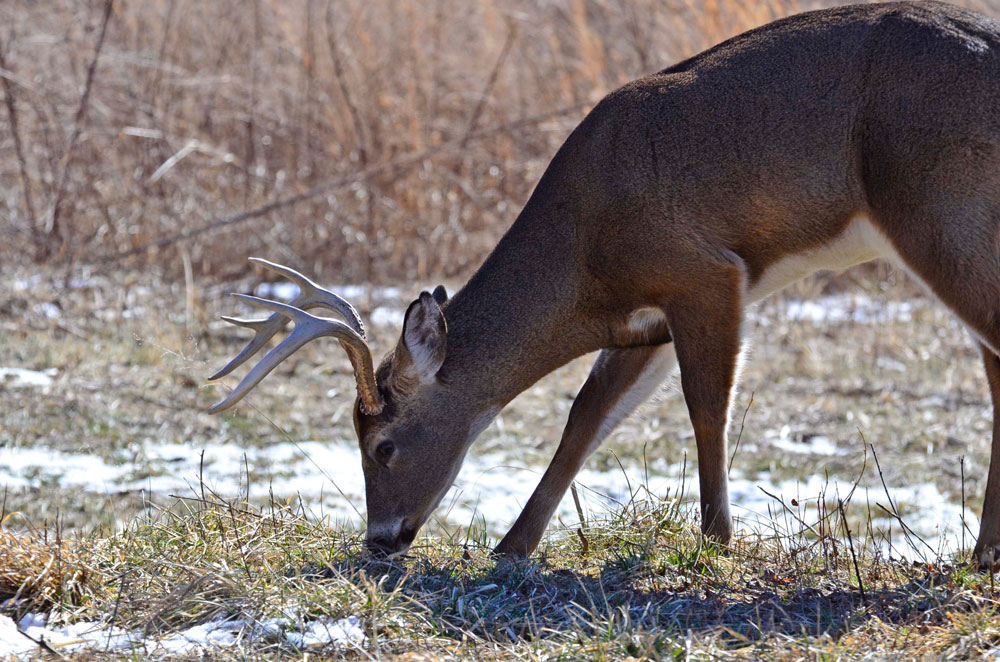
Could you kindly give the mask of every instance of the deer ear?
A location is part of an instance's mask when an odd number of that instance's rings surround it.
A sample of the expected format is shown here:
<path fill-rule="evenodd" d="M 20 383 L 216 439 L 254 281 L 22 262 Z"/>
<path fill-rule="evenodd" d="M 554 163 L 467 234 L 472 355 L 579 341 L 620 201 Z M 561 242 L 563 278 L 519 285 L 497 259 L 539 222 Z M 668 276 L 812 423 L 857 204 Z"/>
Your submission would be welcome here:
<path fill-rule="evenodd" d="M 443 306 L 448 300 L 448 296 L 447 291 L 443 285 L 438 285 L 433 291 L 432 296 L 439 306 Z"/>
<path fill-rule="evenodd" d="M 405 315 L 402 335 L 396 349 L 396 357 L 394 363 L 403 377 L 425 383 L 431 383 L 443 363 L 445 356 L 447 328 L 444 316 L 435 297 L 425 291 L 408 307 Z"/>

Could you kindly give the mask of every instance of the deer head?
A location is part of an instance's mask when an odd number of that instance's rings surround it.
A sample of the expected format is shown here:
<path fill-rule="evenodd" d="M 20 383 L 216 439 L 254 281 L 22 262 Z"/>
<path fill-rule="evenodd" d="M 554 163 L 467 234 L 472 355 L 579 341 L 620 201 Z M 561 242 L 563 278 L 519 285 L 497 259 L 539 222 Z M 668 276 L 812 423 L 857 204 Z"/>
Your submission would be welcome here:
<path fill-rule="evenodd" d="M 354 369 L 358 394 L 354 409 L 354 423 L 360 447 L 367 502 L 367 545 L 374 553 L 391 555 L 404 552 L 452 483 L 469 444 L 484 426 L 461 402 L 450 397 L 448 386 L 438 375 L 445 358 L 447 326 L 442 308 L 448 303 L 445 289 L 440 286 L 432 293 L 424 292 L 407 307 L 400 341 L 375 370 L 363 322 L 351 304 L 292 269 L 257 258 L 250 258 L 254 263 L 282 275 L 298 285 L 301 293 L 288 305 L 238 293 L 233 296 L 275 312 L 267 319 L 247 320 L 224 317 L 229 322 L 255 330 L 255 337 L 232 361 L 209 379 L 219 379 L 250 358 L 291 320 L 296 328 L 256 364 L 229 396 L 208 410 L 213 414 L 231 408 L 280 363 L 309 341 L 325 336 L 335 337 L 346 351 Z M 304 310 L 321 306 L 340 313 L 345 322 L 311 315 Z"/>

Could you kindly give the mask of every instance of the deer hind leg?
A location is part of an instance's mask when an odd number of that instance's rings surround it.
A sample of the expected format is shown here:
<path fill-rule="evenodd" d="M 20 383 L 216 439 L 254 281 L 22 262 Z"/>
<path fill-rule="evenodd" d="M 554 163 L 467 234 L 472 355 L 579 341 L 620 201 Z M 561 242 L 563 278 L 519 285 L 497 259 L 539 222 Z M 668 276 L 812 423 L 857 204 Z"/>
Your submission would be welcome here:
<path fill-rule="evenodd" d="M 991 397 L 993 413 L 993 427 L 989 468 L 981 518 L 980 530 L 973 556 L 980 569 L 986 570 L 1000 566 L 1000 357 L 997 353 L 1000 347 L 1000 295 L 988 284 L 1000 281 L 1000 273 L 992 273 L 990 279 L 974 278 L 970 282 L 983 284 L 982 290 L 970 288 L 965 297 L 960 298 L 947 290 L 934 288 L 937 294 L 967 323 L 970 330 L 978 337 Z"/>
<path fill-rule="evenodd" d="M 728 491 L 726 437 L 731 395 L 735 382 L 741 344 L 745 271 L 738 265 L 729 265 L 712 276 L 699 278 L 699 293 L 689 299 L 674 302 L 667 315 L 680 367 L 682 388 L 694 429 L 697 445 L 701 508 L 703 534 L 725 544 L 732 536 Z"/>
<path fill-rule="evenodd" d="M 943 302 L 962 320 L 979 341 L 992 401 L 994 420 L 990 463 L 981 521 L 981 528 L 973 556 L 982 568 L 1000 564 L 1000 419 L 1000 361 L 997 357 L 1000 350 L 1000 269 L 997 265 L 996 227 L 1000 214 L 1000 205 L 989 214 L 969 207 L 957 207 L 945 213 L 931 206 L 923 218 L 938 219 L 933 223 L 902 222 L 908 217 L 893 218 L 889 233 L 901 256 L 896 262 L 902 262 Z M 953 192 L 951 199 L 962 201 L 961 192 Z M 927 185 L 927 190 L 940 190 L 940 186 Z M 969 188 L 975 190 L 977 185 L 973 183 Z"/>
<path fill-rule="evenodd" d="M 986 345 L 980 344 L 992 402 L 994 419 L 992 442 L 992 449 L 981 521 L 980 533 L 974 551 L 974 558 L 981 568 L 986 569 L 996 566 L 1000 559 L 1000 357 Z"/>
<path fill-rule="evenodd" d="M 662 345 L 605 350 L 601 352 L 588 378 L 574 402 L 558 448 L 549 466 L 516 522 L 494 550 L 495 554 L 507 556 L 528 556 L 536 548 L 548 523 L 569 486 L 586 459 L 604 440 L 617 425 L 652 394 L 670 374 L 677 365 L 672 343 Z"/>

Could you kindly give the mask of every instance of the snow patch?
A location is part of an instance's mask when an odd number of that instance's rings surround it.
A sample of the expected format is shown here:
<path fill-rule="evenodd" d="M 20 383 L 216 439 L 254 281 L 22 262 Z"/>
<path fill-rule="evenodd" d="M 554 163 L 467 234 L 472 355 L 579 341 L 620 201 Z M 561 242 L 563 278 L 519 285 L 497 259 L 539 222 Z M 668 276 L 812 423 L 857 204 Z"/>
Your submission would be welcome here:
<path fill-rule="evenodd" d="M 337 285 L 322 287 L 350 301 L 360 300 L 369 296 L 373 299 L 382 300 L 389 300 L 396 299 L 402 294 L 399 287 L 381 287 L 357 285 Z M 259 283 L 254 289 L 254 295 L 263 298 L 272 298 L 284 301 L 290 301 L 299 295 L 300 289 L 296 284 L 284 281 Z"/>
<path fill-rule="evenodd" d="M 4 448 L 0 455 L 0 485 L 7 487 L 21 487 L 35 485 L 41 482 L 52 481 L 61 486 L 77 486 L 104 492 L 108 486 L 119 481 L 124 473 L 124 468 L 106 465 L 101 458 L 88 454 L 66 453 L 41 447 L 33 448 Z"/>
<path fill-rule="evenodd" d="M 56 304 L 49 302 L 43 302 L 34 305 L 33 310 L 36 314 L 49 319 L 59 319 L 62 315 L 62 311 Z"/>
<path fill-rule="evenodd" d="M 100 622 L 82 622 L 56 627 L 48 627 L 46 614 L 27 614 L 16 624 L 9 616 L 0 615 L 0 659 L 26 659 L 41 650 L 37 642 L 43 641 L 58 650 L 70 652 L 90 649 L 123 650 L 137 648 L 167 656 L 198 654 L 210 654 L 212 649 L 232 647 L 240 643 L 265 639 L 272 643 L 277 640 L 299 649 L 333 645 L 344 648 L 363 646 L 366 638 L 357 615 L 339 619 L 323 618 L 308 622 L 299 622 L 288 616 L 267 619 L 261 622 L 244 619 L 219 619 L 160 637 L 146 637 L 140 632 L 129 632 L 116 627 L 109 628 Z"/>
<path fill-rule="evenodd" d="M 392 327 L 401 327 L 404 319 L 404 311 L 387 306 L 380 306 L 371 311 L 369 318 L 373 326 Z"/>
<path fill-rule="evenodd" d="M 19 368 L 0 368 L 0 385 L 14 388 L 27 387 L 46 387 L 51 385 L 54 377 L 58 374 L 58 370 L 54 368 L 38 371 Z"/>
<path fill-rule="evenodd" d="M 361 644 L 365 638 L 359 618 L 354 616 L 336 621 L 329 619 L 321 619 L 308 624 L 302 632 L 289 632 L 285 634 L 286 640 L 292 645 L 298 648 L 306 648 L 334 643 L 348 646 Z"/>
<path fill-rule="evenodd" d="M 131 646 L 136 641 L 136 637 L 116 627 L 108 628 L 99 623 L 82 622 L 60 627 L 50 627 L 46 625 L 47 617 L 43 614 L 26 614 L 17 624 L 8 616 L 0 615 L 0 659 L 26 659 L 41 650 L 36 642 L 43 640 L 50 646 L 61 651 L 72 651 L 87 648 L 105 648 L 116 649 Z"/>
<path fill-rule="evenodd" d="M 824 435 L 802 435 L 801 441 L 791 438 L 791 427 L 785 424 L 779 431 L 769 430 L 765 432 L 764 437 L 773 446 L 778 449 L 794 453 L 820 455 L 827 456 L 842 455 L 845 451 L 839 448 Z"/>
<path fill-rule="evenodd" d="M 922 301 L 880 301 L 856 294 L 837 294 L 825 296 L 810 300 L 788 300 L 781 303 L 784 316 L 791 320 L 809 321 L 814 323 L 827 322 L 853 322 L 865 324 L 874 324 L 892 321 L 908 322 L 912 320 L 913 314 L 918 307 L 928 305 Z"/>

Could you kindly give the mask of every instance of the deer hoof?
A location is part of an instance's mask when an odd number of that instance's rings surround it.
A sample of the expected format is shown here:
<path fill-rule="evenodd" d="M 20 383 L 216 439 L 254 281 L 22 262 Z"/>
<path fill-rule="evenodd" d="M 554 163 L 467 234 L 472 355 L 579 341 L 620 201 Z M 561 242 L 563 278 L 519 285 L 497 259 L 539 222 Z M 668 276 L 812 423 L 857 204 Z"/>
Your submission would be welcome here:
<path fill-rule="evenodd" d="M 1000 568 L 1000 543 L 990 545 L 979 543 L 976 547 L 973 553 L 973 560 L 977 563 L 979 572 L 988 572 L 992 573 Z"/>

